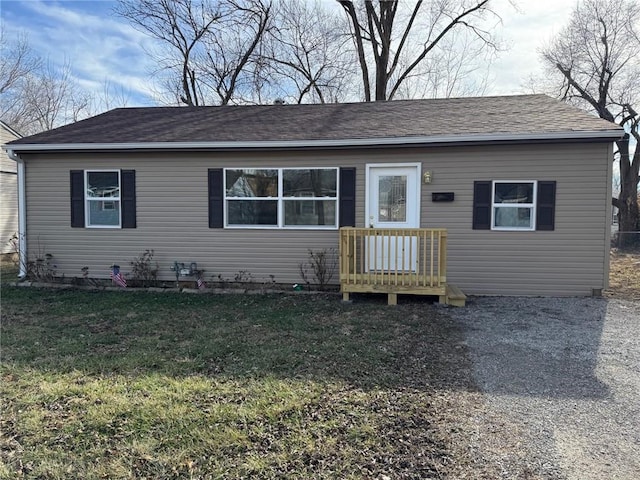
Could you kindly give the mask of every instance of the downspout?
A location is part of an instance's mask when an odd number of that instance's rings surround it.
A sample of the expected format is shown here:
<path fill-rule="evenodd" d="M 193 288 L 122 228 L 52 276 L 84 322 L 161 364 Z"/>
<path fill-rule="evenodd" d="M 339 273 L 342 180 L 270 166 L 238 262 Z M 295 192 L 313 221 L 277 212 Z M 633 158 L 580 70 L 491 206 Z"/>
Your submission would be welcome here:
<path fill-rule="evenodd" d="M 25 167 L 24 160 L 11 149 L 6 149 L 7 153 L 10 159 L 17 162 L 18 198 L 18 228 L 19 262 L 19 277 L 24 278 L 27 274 L 27 263 L 26 218 L 26 200 L 25 177 Z"/>

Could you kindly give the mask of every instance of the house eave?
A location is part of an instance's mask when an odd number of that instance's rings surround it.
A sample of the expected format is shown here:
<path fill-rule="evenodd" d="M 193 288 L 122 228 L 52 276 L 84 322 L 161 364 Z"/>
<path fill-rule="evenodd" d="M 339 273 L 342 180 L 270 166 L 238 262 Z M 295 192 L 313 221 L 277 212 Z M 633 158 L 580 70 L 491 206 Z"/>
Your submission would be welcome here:
<path fill-rule="evenodd" d="M 357 138 L 309 140 L 226 141 L 204 142 L 142 142 L 120 143 L 60 143 L 38 144 L 10 144 L 2 147 L 6 150 L 21 152 L 68 151 L 124 151 L 147 150 L 272 150 L 285 149 L 319 149 L 385 147 L 451 145 L 472 145 L 502 143 L 542 143 L 568 141 L 596 141 L 600 142 L 613 141 L 621 138 L 624 132 L 620 129 L 615 130 L 538 133 L 512 133 L 399 137 Z"/>
<path fill-rule="evenodd" d="M 18 132 L 9 125 L 3 121 L 0 120 L 0 126 L 17 138 L 21 138 L 24 136 Z"/>

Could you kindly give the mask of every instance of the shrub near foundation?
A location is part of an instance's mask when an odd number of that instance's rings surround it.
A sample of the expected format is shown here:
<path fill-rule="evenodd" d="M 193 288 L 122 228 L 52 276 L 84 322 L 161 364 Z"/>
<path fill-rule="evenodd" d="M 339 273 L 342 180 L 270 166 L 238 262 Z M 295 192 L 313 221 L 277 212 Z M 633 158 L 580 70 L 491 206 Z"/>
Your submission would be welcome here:
<path fill-rule="evenodd" d="M 157 283 L 157 276 L 159 269 L 158 263 L 153 261 L 154 251 L 153 249 L 147 249 L 130 262 L 131 268 L 131 279 L 128 284 L 129 286 L 136 287 L 154 287 Z"/>

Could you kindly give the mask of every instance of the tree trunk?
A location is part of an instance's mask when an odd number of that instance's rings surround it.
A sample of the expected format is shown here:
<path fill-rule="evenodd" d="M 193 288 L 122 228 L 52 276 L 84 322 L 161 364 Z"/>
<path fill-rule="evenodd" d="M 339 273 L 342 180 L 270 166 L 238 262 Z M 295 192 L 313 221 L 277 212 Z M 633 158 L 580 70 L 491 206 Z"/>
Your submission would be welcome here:
<path fill-rule="evenodd" d="M 621 181 L 619 197 L 613 201 L 613 205 L 618 208 L 618 225 L 619 229 L 618 238 L 618 247 L 626 249 L 640 246 L 640 210 L 638 204 L 638 167 L 637 162 L 631 162 L 629 159 L 629 135 L 627 134 L 623 140 L 616 142 L 620 157 L 620 177 Z"/>
<path fill-rule="evenodd" d="M 638 207 L 638 194 L 635 185 L 628 185 L 632 182 L 624 182 L 622 186 L 620 194 L 615 204 L 618 208 L 618 220 L 619 224 L 618 241 L 618 247 L 626 249 L 640 247 L 640 231 L 637 219 L 640 215 L 640 210 Z"/>

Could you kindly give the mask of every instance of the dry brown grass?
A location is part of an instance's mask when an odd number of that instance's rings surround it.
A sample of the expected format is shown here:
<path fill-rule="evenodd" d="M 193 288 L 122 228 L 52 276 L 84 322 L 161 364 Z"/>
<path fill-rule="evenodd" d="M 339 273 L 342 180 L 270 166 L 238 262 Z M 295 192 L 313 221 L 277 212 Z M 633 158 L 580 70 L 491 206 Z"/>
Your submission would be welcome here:
<path fill-rule="evenodd" d="M 640 300 L 640 253 L 624 253 L 612 250 L 610 264 L 610 284 L 605 293 L 606 297 L 639 300 Z"/>

